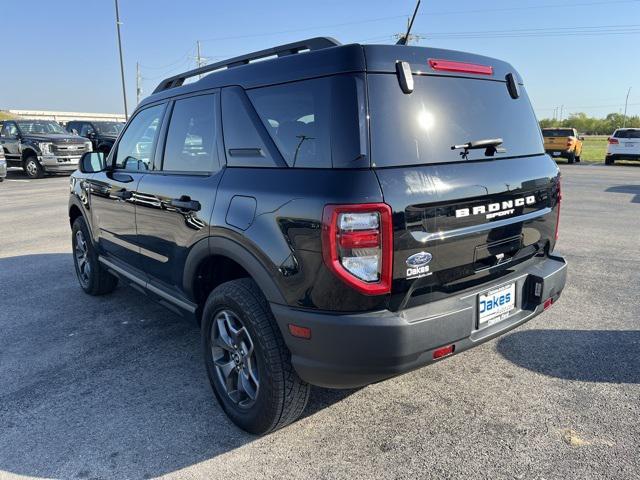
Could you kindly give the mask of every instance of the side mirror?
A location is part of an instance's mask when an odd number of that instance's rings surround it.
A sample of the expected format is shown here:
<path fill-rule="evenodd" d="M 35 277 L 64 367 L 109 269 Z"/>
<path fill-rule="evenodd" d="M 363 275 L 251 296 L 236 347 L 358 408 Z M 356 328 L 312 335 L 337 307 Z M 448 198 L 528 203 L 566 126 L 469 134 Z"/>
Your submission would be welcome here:
<path fill-rule="evenodd" d="M 100 152 L 85 152 L 82 156 L 79 162 L 79 170 L 83 173 L 95 173 L 103 171 L 106 169 L 106 164 L 105 157 L 104 153 Z"/>
<path fill-rule="evenodd" d="M 580 141 L 584 141 L 585 139 L 585 137 L 584 136 L 580 136 L 578 137 Z"/>

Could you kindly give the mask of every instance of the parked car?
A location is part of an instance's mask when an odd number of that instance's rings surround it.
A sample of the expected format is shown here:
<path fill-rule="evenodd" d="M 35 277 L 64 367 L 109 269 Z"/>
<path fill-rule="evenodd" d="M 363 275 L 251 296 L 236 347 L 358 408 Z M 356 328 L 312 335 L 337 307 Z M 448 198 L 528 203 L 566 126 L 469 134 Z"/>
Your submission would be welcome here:
<path fill-rule="evenodd" d="M 169 78 L 138 106 L 108 157 L 98 153 L 85 154 L 72 178 L 69 211 L 75 267 L 81 288 L 90 295 L 107 294 L 122 280 L 181 315 L 197 319 L 201 326 L 204 360 L 213 391 L 225 412 L 241 428 L 260 435 L 292 422 L 303 412 L 312 385 L 333 388 L 359 387 L 419 368 L 486 342 L 530 320 L 558 300 L 566 281 L 566 262 L 555 253 L 561 197 L 559 167 L 545 154 L 536 119 L 520 77 L 509 63 L 461 52 L 411 46 L 343 45 L 329 38 L 316 38 L 245 55 Z M 184 85 L 185 80 L 202 75 L 201 79 Z"/>
<path fill-rule="evenodd" d="M 99 121 L 71 121 L 67 123 L 66 128 L 69 132 L 90 139 L 94 151 L 101 152 L 108 154 L 114 143 L 117 137 L 123 129 L 124 124 L 119 122 Z"/>
<path fill-rule="evenodd" d="M 580 136 L 575 128 L 543 128 L 542 132 L 544 140 L 544 147 L 546 152 L 553 157 L 559 157 L 566 158 L 570 164 L 576 162 L 580 162 L 583 145 L 584 137 Z"/>
<path fill-rule="evenodd" d="M 3 182 L 7 175 L 7 166 L 5 157 L 4 152 L 2 148 L 0 148 L 0 182 Z"/>
<path fill-rule="evenodd" d="M 69 134 L 57 122 L 45 120 L 37 120 L 20 119 L 16 120 L 4 120 L 0 122 L 0 143 L 4 151 L 8 166 L 22 167 L 29 178 L 41 178 L 45 172 L 54 173 L 69 173 L 75 170 L 82 154 L 92 150 L 91 142 L 76 135 Z"/>
<path fill-rule="evenodd" d="M 613 165 L 616 160 L 640 160 L 640 128 L 621 128 L 614 131 L 613 135 L 608 138 L 608 143 L 605 161 L 605 165 Z"/>

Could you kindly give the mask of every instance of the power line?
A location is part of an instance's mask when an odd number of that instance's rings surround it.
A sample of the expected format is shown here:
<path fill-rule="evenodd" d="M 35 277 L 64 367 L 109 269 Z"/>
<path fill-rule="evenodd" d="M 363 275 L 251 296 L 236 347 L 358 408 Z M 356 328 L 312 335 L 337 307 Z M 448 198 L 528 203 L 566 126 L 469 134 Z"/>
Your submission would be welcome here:
<path fill-rule="evenodd" d="M 613 0 L 607 1 L 584 2 L 567 4 L 546 4 L 527 6 L 511 7 L 492 9 L 484 9 L 432 12 L 418 14 L 417 17 L 427 17 L 479 13 L 489 13 L 528 10 L 558 8 L 569 8 L 589 6 L 606 5 L 626 3 L 638 3 L 640 0 Z M 272 36 L 294 33 L 306 32 L 310 30 L 329 29 L 398 19 L 405 18 L 411 14 L 404 14 L 357 21 L 339 23 L 335 24 L 284 30 L 232 36 L 207 38 L 200 41 L 204 42 L 208 42 Z"/>

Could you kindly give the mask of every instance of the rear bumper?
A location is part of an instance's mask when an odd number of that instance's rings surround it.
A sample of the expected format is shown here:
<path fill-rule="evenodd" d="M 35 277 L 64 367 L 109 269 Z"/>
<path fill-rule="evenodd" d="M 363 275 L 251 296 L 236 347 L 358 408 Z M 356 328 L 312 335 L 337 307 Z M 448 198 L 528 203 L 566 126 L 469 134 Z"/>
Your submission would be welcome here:
<path fill-rule="evenodd" d="M 573 154 L 575 150 L 571 149 L 570 150 L 564 149 L 545 149 L 545 153 L 553 157 L 560 157 L 565 158 Z"/>
<path fill-rule="evenodd" d="M 524 270 L 491 283 L 446 299 L 398 312 L 384 311 L 350 314 L 322 313 L 296 309 L 278 304 L 270 304 L 286 343 L 291 352 L 294 367 L 302 379 L 314 385 L 331 388 L 353 388 L 383 380 L 435 362 L 433 352 L 440 347 L 453 344 L 456 354 L 492 339 L 526 322 L 542 312 L 544 300 L 551 298 L 555 301 L 560 296 L 566 281 L 566 261 L 560 257 L 550 257 Z M 477 294 L 511 281 L 516 283 L 516 301 L 515 312 L 505 320 L 477 330 Z M 308 340 L 293 337 L 288 330 L 288 323 L 310 328 L 313 336 Z M 543 283 L 538 296 L 534 297 L 533 283 Z"/>
<path fill-rule="evenodd" d="M 613 152 L 607 152 L 606 155 L 607 158 L 613 160 L 631 160 L 640 161 L 640 153 L 627 153 L 621 152 L 623 153 Z"/>

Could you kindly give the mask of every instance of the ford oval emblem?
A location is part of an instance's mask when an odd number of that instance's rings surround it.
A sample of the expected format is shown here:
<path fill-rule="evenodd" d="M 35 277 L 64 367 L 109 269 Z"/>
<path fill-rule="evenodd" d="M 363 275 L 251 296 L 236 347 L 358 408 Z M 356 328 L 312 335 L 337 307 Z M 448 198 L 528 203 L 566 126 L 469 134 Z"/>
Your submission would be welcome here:
<path fill-rule="evenodd" d="M 420 267 L 428 264 L 432 259 L 432 255 L 427 252 L 420 252 L 407 257 L 406 264 L 411 267 Z"/>

